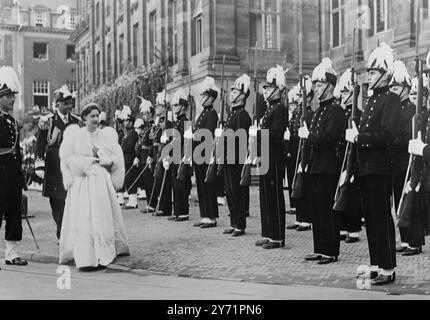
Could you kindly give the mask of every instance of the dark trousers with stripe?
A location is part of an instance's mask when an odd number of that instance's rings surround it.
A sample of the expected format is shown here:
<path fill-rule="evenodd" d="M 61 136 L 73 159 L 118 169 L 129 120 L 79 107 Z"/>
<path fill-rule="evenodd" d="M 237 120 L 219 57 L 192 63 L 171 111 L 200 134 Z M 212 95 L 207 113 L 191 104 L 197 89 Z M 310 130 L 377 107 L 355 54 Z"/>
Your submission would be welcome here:
<path fill-rule="evenodd" d="M 334 199 L 337 179 L 335 174 L 312 174 L 310 177 L 310 189 L 312 196 L 311 207 L 313 215 L 312 216 L 313 229 L 314 253 L 331 257 L 335 257 L 339 256 L 340 246 L 340 214 L 333 211 Z"/>
<path fill-rule="evenodd" d="M 370 255 L 370 261 L 372 266 L 377 266 L 384 269 L 392 269 L 396 268 L 395 226 L 391 212 L 391 207 L 390 198 L 392 190 L 392 182 L 391 177 L 380 175 L 368 175 L 360 177 L 359 181 L 365 221 Z"/>
<path fill-rule="evenodd" d="M 285 201 L 283 189 L 283 180 L 285 173 L 285 165 L 281 163 L 270 163 L 268 171 L 266 175 L 260 176 L 260 205 L 261 215 L 262 237 L 270 239 L 274 241 L 285 241 L 285 226 L 286 222 L 285 209 Z"/>
<path fill-rule="evenodd" d="M 189 216 L 189 197 L 192 185 L 191 180 L 191 176 L 187 175 L 183 181 L 177 179 L 178 172 L 179 166 L 178 164 L 171 164 L 171 179 L 173 187 L 173 195 L 174 211 L 174 215 L 178 217 L 181 216 Z"/>
<path fill-rule="evenodd" d="M 0 182 L 0 226 L 1 228 L 3 217 L 6 223 L 5 240 L 10 241 L 22 241 L 22 223 L 21 216 L 22 210 L 21 206 L 22 200 L 22 188 L 8 182 Z"/>
<path fill-rule="evenodd" d="M 296 220 L 297 222 L 306 223 L 312 223 L 311 197 L 310 180 L 309 174 L 305 174 L 304 176 L 303 183 L 303 195 L 302 199 L 293 199 L 296 207 Z"/>
<path fill-rule="evenodd" d="M 246 197 L 247 189 L 240 185 L 241 176 L 243 165 L 224 165 L 225 179 L 225 185 L 226 189 L 227 201 L 230 213 L 230 219 L 231 227 L 241 230 L 246 230 Z M 249 202 L 249 196 L 248 199 Z"/>
<path fill-rule="evenodd" d="M 217 200 L 216 183 L 209 184 L 205 183 L 206 173 L 208 168 L 207 164 L 200 165 L 194 164 L 195 175 L 196 179 L 197 191 L 201 218 L 217 219 L 219 216 Z"/>
<path fill-rule="evenodd" d="M 362 224 L 361 219 L 363 217 L 363 213 L 361 201 L 360 196 L 360 191 L 358 183 L 356 181 L 347 188 L 347 196 L 346 211 L 341 213 L 341 231 L 345 231 L 349 233 L 356 233 L 360 232 L 362 228 Z"/>
<path fill-rule="evenodd" d="M 65 204 L 65 200 L 61 199 L 49 198 L 53 218 L 56 224 L 56 233 L 57 239 L 60 239 L 62 223 L 64 212 Z"/>
<path fill-rule="evenodd" d="M 125 177 L 124 180 L 124 186 L 122 192 L 126 192 L 130 195 L 135 194 L 137 194 L 138 182 L 134 183 L 136 180 L 140 172 L 139 168 L 137 166 L 133 166 L 133 164 L 130 164 L 125 167 L 125 172 L 128 173 Z"/>
<path fill-rule="evenodd" d="M 156 194 L 158 198 L 156 198 L 159 203 L 159 210 L 162 211 L 166 215 L 172 215 L 172 193 L 171 168 L 166 171 L 163 167 L 161 176 L 156 178 Z M 165 175 L 164 188 L 162 185 L 163 179 Z"/>

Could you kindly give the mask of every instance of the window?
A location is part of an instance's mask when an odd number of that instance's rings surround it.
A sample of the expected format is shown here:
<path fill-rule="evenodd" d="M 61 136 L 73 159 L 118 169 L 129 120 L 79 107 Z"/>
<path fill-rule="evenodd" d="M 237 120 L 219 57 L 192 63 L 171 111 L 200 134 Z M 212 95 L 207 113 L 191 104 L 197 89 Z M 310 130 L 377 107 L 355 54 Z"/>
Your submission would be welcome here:
<path fill-rule="evenodd" d="M 138 36 L 139 25 L 137 22 L 134 26 L 133 24 L 133 35 L 132 33 L 133 39 L 133 63 L 134 67 L 137 67 L 138 65 L 138 41 L 139 37 Z"/>
<path fill-rule="evenodd" d="M 149 20 L 149 38 L 150 44 L 149 42 L 150 56 L 150 63 L 154 63 L 155 59 L 155 51 L 157 40 L 157 17 L 155 9 L 154 11 L 150 13 Z"/>
<path fill-rule="evenodd" d="M 107 46 L 107 76 L 109 82 L 111 80 L 112 68 L 112 47 L 110 43 Z"/>
<path fill-rule="evenodd" d="M 49 81 L 43 81 L 34 81 L 33 84 L 33 100 L 34 106 L 37 105 L 41 108 L 44 107 L 48 108 L 49 106 Z"/>
<path fill-rule="evenodd" d="M 430 0 L 423 0 L 423 19 L 429 19 L 429 12 Z"/>
<path fill-rule="evenodd" d="M 35 21 L 35 25 L 38 27 L 44 27 L 46 23 L 46 12 L 42 11 L 37 11 L 36 10 L 34 19 Z"/>
<path fill-rule="evenodd" d="M 331 6 L 330 9 L 331 14 L 330 15 L 331 43 L 332 47 L 335 48 L 341 46 L 345 41 L 345 7 L 344 0 L 331 0 L 330 3 Z"/>
<path fill-rule="evenodd" d="M 250 3 L 250 46 L 255 47 L 256 42 L 258 42 L 260 48 L 271 50 L 280 50 L 280 0 L 252 0 Z"/>
<path fill-rule="evenodd" d="M 67 45 L 66 50 L 66 57 L 67 61 L 75 61 L 75 45 Z"/>
<path fill-rule="evenodd" d="M 177 15 L 177 1 L 175 0 L 170 0 L 169 3 L 169 14 L 170 12 L 169 26 L 172 30 L 171 39 L 169 39 L 170 45 L 172 49 L 172 57 L 171 64 L 177 64 L 178 62 L 178 45 L 177 47 L 178 40 L 178 36 Z"/>
<path fill-rule="evenodd" d="M 3 59 L 4 57 L 4 41 L 1 37 L 0 39 L 0 59 Z"/>
<path fill-rule="evenodd" d="M 202 17 L 203 10 L 202 5 L 202 0 L 196 0 L 194 9 L 193 14 L 192 29 L 193 27 L 192 33 L 193 45 L 192 50 L 192 54 L 194 55 L 201 52 L 202 50 Z"/>
<path fill-rule="evenodd" d="M 118 15 L 121 15 L 123 13 L 124 7 L 123 0 L 119 0 L 115 1 L 117 2 L 117 9 Z"/>
<path fill-rule="evenodd" d="M 69 25 L 69 29 L 75 29 L 76 27 L 76 14 L 72 13 L 70 14 Z"/>
<path fill-rule="evenodd" d="M 375 34 L 386 31 L 388 28 L 388 1 L 386 0 L 369 0 L 369 5 L 371 10 L 372 18 L 371 24 L 372 22 L 371 34 Z"/>
<path fill-rule="evenodd" d="M 98 2 L 96 5 L 96 19 L 95 17 L 96 23 L 96 28 L 99 28 L 100 24 L 100 5 Z"/>
<path fill-rule="evenodd" d="M 106 17 L 110 17 L 111 11 L 111 7 L 110 3 L 107 3 L 106 6 Z"/>
<path fill-rule="evenodd" d="M 119 47 L 118 45 L 119 51 L 119 65 L 120 75 L 123 71 L 124 55 L 124 36 L 122 33 L 119 38 Z"/>
<path fill-rule="evenodd" d="M 33 46 L 33 55 L 34 59 L 45 60 L 49 59 L 48 58 L 48 44 L 46 43 L 34 43 Z"/>

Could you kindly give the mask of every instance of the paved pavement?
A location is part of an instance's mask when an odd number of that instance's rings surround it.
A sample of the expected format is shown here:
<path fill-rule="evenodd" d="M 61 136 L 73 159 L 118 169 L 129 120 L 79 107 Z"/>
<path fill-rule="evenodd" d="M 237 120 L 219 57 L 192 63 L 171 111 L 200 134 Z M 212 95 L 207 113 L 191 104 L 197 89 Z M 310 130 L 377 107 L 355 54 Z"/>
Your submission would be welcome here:
<path fill-rule="evenodd" d="M 161 274 L 204 279 L 220 279 L 238 282 L 290 285 L 316 286 L 323 288 L 336 288 L 357 290 L 356 273 L 358 266 L 368 264 L 368 248 L 363 233 L 363 240 L 355 244 L 341 244 L 341 255 L 338 263 L 322 266 L 302 260 L 305 255 L 312 252 L 312 232 L 287 231 L 287 248 L 266 251 L 253 245 L 260 235 L 260 222 L 258 206 L 258 188 L 251 188 L 251 216 L 248 220 L 247 235 L 236 239 L 222 234 L 223 230 L 229 226 L 227 207 L 220 207 L 220 216 L 218 228 L 203 230 L 192 226 L 199 218 L 197 203 L 192 202 L 191 221 L 180 223 L 171 222 L 164 218 L 157 218 L 150 215 L 144 215 L 135 210 L 123 212 L 130 243 L 132 256 L 118 259 L 115 264 L 128 270 L 141 269 Z M 24 239 L 21 249 L 31 255 L 33 262 L 57 262 L 58 249 L 55 233 L 55 226 L 50 214 L 48 201 L 35 192 L 28 193 L 30 212 L 36 215 L 31 221 L 41 248 L 37 252 L 27 227 L 24 223 Z M 417 294 L 430 296 L 430 249 L 424 247 L 424 254 L 409 258 L 398 256 L 397 283 L 384 287 L 373 287 L 372 291 L 385 292 L 390 295 Z M 289 223 L 293 221 L 294 216 L 288 216 Z M 0 251 L 5 246 L 1 242 Z"/>
<path fill-rule="evenodd" d="M 31 267 L 23 268 L 24 267 L 4 266 L 0 272 L 0 300 L 10 299 L 29 300 L 36 298 L 40 300 L 99 300 L 180 300 L 195 301 L 203 299 L 212 301 L 217 300 L 273 300 L 281 298 L 287 300 L 327 299 L 346 300 L 361 299 L 384 300 L 388 298 L 383 292 L 353 290 L 304 286 L 285 286 L 237 282 L 231 281 L 194 279 L 170 276 L 155 275 L 145 271 L 141 271 L 136 274 L 109 269 L 95 272 L 80 272 L 72 267 L 67 270 L 69 277 L 65 278 L 64 270 L 58 270 L 58 265 L 32 263 Z M 425 296 L 391 296 L 390 299 L 421 299 Z M 57 271 L 61 271 L 61 279 Z"/>

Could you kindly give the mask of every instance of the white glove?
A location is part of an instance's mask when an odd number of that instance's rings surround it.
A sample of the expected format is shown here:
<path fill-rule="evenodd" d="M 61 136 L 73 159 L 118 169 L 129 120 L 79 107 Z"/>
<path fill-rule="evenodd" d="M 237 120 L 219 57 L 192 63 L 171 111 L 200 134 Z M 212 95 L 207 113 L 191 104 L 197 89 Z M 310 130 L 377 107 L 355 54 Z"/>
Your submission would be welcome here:
<path fill-rule="evenodd" d="M 193 140 L 194 136 L 192 131 L 191 128 L 190 129 L 184 132 L 184 138 L 188 140 Z"/>
<path fill-rule="evenodd" d="M 251 126 L 249 129 L 249 135 L 252 137 L 257 137 L 258 129 L 256 126 Z"/>
<path fill-rule="evenodd" d="M 304 126 L 299 129 L 298 134 L 301 139 L 308 139 L 310 133 L 306 123 L 304 123 Z"/>
<path fill-rule="evenodd" d="M 102 166 L 108 167 L 112 165 L 112 159 L 109 157 L 103 157 L 99 159 L 99 164 Z"/>
<path fill-rule="evenodd" d="M 409 141 L 409 153 L 413 155 L 419 156 L 423 156 L 423 151 L 426 146 L 427 145 L 423 143 L 422 138 L 422 134 L 419 130 L 417 139 Z"/>
<path fill-rule="evenodd" d="M 138 166 L 140 162 L 138 158 L 135 158 L 134 163 L 133 161 L 133 166 L 137 167 Z"/>
<path fill-rule="evenodd" d="M 352 122 L 352 129 L 348 129 L 346 130 L 346 134 L 345 136 L 347 141 L 351 143 L 356 143 L 358 136 L 359 133 L 357 128 L 355 122 Z"/>
<path fill-rule="evenodd" d="M 345 184 L 347 175 L 347 171 L 345 171 L 347 170 L 343 171 L 340 177 L 339 185 L 342 186 Z"/>
<path fill-rule="evenodd" d="M 149 167 L 152 163 L 153 159 L 150 157 L 148 157 L 146 163 Z"/>
<path fill-rule="evenodd" d="M 168 140 L 166 133 L 165 135 L 164 133 L 161 137 L 160 141 L 162 144 L 166 144 Z"/>
<path fill-rule="evenodd" d="M 255 166 L 259 166 L 261 162 L 261 158 L 260 157 L 256 157 L 253 161 L 252 164 Z"/>
<path fill-rule="evenodd" d="M 297 173 L 302 173 L 303 171 L 303 169 L 301 163 L 298 165 L 298 168 Z"/>
<path fill-rule="evenodd" d="M 223 133 L 223 129 L 219 128 L 218 127 L 215 131 L 215 137 L 220 138 L 221 138 Z"/>
<path fill-rule="evenodd" d="M 290 133 L 289 129 L 287 128 L 284 134 L 284 140 L 286 141 L 290 141 L 291 134 Z"/>
<path fill-rule="evenodd" d="M 165 170 L 169 170 L 170 165 L 168 161 L 166 160 L 163 161 L 163 166 Z"/>

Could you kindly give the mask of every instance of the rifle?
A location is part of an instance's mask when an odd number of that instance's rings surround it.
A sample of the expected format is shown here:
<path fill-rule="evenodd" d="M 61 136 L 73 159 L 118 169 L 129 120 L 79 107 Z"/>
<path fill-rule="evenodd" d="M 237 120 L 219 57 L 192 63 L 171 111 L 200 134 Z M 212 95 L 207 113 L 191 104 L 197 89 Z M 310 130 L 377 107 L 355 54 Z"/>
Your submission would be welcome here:
<path fill-rule="evenodd" d="M 212 150 L 212 154 L 208 168 L 206 174 L 205 183 L 213 183 L 217 174 L 217 166 L 215 158 L 216 156 L 216 151 L 219 144 L 223 141 L 220 137 L 215 137 Z M 225 103 L 224 96 L 225 94 L 224 89 L 225 63 L 226 56 L 224 54 L 222 64 L 221 92 L 221 99 L 222 103 L 221 110 L 221 116 L 218 122 L 218 128 L 223 130 L 224 124 L 224 115 Z"/>
<path fill-rule="evenodd" d="M 184 148 L 184 156 L 181 161 L 178 169 L 177 180 L 181 181 L 185 180 L 188 169 L 191 165 L 192 163 L 192 159 L 187 156 L 191 156 L 190 151 L 192 152 L 192 144 L 193 140 L 191 139 L 185 139 Z M 190 59 L 189 60 L 189 81 L 188 85 L 189 85 L 188 103 L 190 110 L 190 115 L 191 127 L 192 127 L 194 123 L 193 116 L 193 112 L 194 102 L 193 98 L 191 94 L 192 79 Z"/>
<path fill-rule="evenodd" d="M 337 188 L 335 194 L 333 210 L 339 212 L 345 212 L 346 210 L 348 194 L 349 194 L 348 189 L 350 188 L 351 182 L 350 181 L 354 173 L 354 168 L 357 155 L 357 146 L 349 142 L 347 143 L 340 173 L 340 176 Z M 357 18 L 353 31 L 353 46 L 352 55 L 351 78 L 351 83 L 353 87 L 353 100 L 351 117 L 348 121 L 348 128 L 352 129 L 354 124 L 357 120 L 358 101 L 359 95 L 359 86 L 355 78 L 355 46 L 356 42 Z M 341 180 L 345 172 L 346 177 L 344 182 Z"/>
<path fill-rule="evenodd" d="M 253 161 L 250 157 L 255 153 L 251 152 L 258 149 L 258 143 L 257 136 L 253 137 L 250 134 L 249 139 L 248 153 L 244 164 L 242 169 L 241 176 L 240 185 L 244 187 L 249 187 L 251 184 L 251 169 Z M 253 72 L 254 82 L 254 92 L 255 94 L 253 106 L 253 126 L 259 129 L 258 117 L 257 113 L 258 95 L 258 84 L 257 71 L 258 61 L 257 57 L 258 49 L 258 40 L 255 45 L 254 60 L 254 68 Z"/>
<path fill-rule="evenodd" d="M 416 197 L 421 185 L 421 176 L 423 164 L 423 160 L 422 157 L 418 157 L 411 155 L 410 158 L 402 194 L 396 214 L 398 219 L 398 226 L 406 228 L 410 227 L 411 221 L 414 213 L 417 209 L 415 205 L 416 201 Z M 420 58 L 419 53 L 420 19 L 420 2 L 418 0 L 416 16 L 417 14 L 416 23 L 416 72 L 418 79 L 418 98 L 416 108 L 416 113 L 413 119 L 413 139 L 418 139 L 418 132 L 421 132 L 423 125 L 423 86 L 423 62 Z M 409 180 L 410 182 L 411 191 L 406 194 L 406 187 Z"/>

